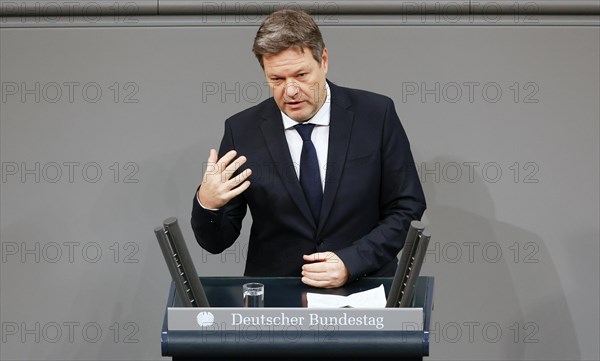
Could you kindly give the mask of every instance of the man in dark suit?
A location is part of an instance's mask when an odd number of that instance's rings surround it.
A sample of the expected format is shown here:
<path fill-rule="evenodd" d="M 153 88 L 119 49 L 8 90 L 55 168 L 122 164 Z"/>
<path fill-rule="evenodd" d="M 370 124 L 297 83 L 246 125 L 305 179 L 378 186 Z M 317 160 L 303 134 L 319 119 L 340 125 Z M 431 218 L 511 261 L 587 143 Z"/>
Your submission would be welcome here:
<path fill-rule="evenodd" d="M 302 276 L 302 282 L 315 287 L 337 287 L 363 276 L 393 276 L 397 265 L 397 254 L 401 250 L 410 222 L 421 217 L 425 209 L 425 199 L 415 167 L 408 140 L 397 115 L 392 100 L 384 96 L 364 91 L 340 87 L 326 80 L 328 57 L 319 29 L 309 15 L 301 11 L 282 10 L 271 14 L 258 29 L 253 48 L 272 90 L 273 97 L 228 119 L 219 152 L 211 150 L 205 174 L 194 199 L 191 223 L 197 240 L 208 252 L 219 253 L 231 246 L 238 237 L 247 208 L 251 211 L 253 223 L 250 235 L 245 276 Z"/>

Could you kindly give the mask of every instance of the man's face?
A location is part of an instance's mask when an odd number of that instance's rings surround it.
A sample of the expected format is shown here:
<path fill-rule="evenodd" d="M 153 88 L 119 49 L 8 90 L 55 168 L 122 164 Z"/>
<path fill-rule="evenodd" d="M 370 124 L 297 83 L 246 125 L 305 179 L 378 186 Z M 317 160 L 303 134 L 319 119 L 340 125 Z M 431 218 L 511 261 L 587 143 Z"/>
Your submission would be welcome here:
<path fill-rule="evenodd" d="M 291 48 L 276 54 L 263 56 L 263 61 L 265 76 L 270 85 L 274 99 L 280 110 L 292 119 L 299 122 L 307 121 L 314 116 L 325 102 L 326 94 L 325 86 L 328 63 L 327 49 L 323 49 L 321 64 L 314 59 L 309 48 L 305 47 L 303 52 L 299 49 Z"/>

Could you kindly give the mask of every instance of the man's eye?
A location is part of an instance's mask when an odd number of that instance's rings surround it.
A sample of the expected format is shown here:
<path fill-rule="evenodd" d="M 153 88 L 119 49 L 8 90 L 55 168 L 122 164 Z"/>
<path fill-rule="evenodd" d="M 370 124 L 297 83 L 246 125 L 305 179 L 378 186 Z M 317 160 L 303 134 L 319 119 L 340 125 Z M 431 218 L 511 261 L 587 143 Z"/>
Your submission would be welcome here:
<path fill-rule="evenodd" d="M 301 78 L 306 76 L 306 73 L 301 73 L 297 76 L 301 77 Z"/>

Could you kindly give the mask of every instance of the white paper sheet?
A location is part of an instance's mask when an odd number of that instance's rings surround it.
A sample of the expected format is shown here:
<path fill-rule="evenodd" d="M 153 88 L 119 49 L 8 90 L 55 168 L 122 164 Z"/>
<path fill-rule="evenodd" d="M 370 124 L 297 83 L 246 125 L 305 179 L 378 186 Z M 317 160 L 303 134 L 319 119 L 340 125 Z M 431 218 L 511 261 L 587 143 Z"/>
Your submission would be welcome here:
<path fill-rule="evenodd" d="M 364 308 L 385 308 L 386 302 L 385 290 L 382 283 L 379 287 L 345 296 L 320 294 L 312 293 L 307 293 L 307 308 L 339 308 L 343 307 Z"/>

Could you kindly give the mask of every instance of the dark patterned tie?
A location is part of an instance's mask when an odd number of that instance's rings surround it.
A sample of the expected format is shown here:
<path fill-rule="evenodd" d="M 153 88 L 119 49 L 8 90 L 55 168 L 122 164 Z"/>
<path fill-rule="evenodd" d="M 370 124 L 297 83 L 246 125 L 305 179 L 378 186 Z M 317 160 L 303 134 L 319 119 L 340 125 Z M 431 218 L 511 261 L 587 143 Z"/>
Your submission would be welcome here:
<path fill-rule="evenodd" d="M 300 135 L 303 141 L 300 164 L 300 183 L 303 189 L 306 198 L 308 202 L 313 216 L 317 225 L 319 220 L 323 195 L 317 155 L 313 142 L 311 140 L 311 134 L 314 128 L 314 124 L 299 124 L 294 126 Z"/>

